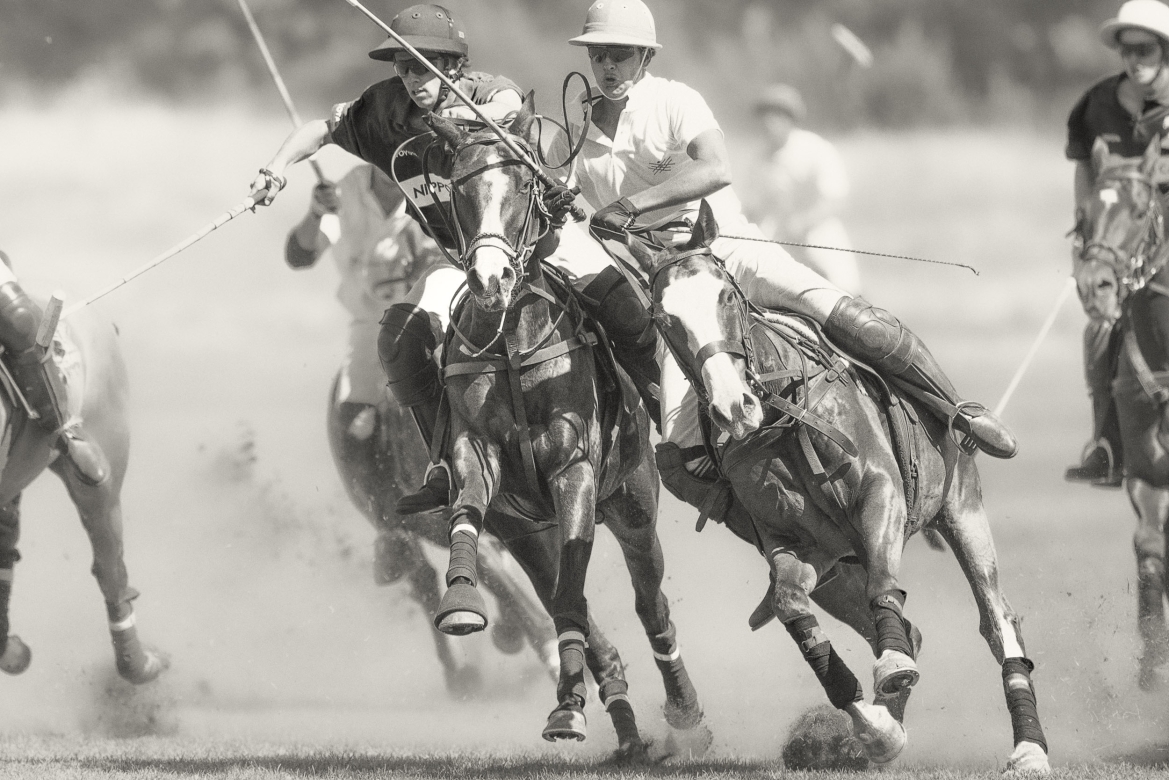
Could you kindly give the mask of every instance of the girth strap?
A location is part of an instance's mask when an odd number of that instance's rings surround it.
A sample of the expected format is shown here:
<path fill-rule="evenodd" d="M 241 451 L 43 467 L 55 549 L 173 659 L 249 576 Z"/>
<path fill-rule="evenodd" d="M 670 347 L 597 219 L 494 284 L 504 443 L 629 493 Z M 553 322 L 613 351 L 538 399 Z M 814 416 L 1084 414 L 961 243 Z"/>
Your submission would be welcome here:
<path fill-rule="evenodd" d="M 851 457 L 857 457 L 859 452 L 856 446 L 844 432 L 823 418 L 808 409 L 788 401 L 759 384 L 756 389 L 764 403 L 789 416 L 801 424 L 813 428 L 831 440 Z"/>

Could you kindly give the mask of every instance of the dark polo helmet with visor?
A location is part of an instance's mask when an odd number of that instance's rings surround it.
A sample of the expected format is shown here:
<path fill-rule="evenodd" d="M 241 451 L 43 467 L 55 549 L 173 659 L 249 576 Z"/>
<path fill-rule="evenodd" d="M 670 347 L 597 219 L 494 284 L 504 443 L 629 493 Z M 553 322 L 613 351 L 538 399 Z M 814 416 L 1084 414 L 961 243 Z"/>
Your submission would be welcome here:
<path fill-rule="evenodd" d="M 450 11 L 442 6 L 434 4 L 418 4 L 405 9 L 396 15 L 390 23 L 390 28 L 423 54 L 440 54 L 455 57 L 466 57 L 468 50 L 464 32 L 456 23 Z M 402 44 L 390 36 L 382 45 L 369 53 L 370 58 L 383 61 L 393 61 L 395 54 L 406 51 Z"/>

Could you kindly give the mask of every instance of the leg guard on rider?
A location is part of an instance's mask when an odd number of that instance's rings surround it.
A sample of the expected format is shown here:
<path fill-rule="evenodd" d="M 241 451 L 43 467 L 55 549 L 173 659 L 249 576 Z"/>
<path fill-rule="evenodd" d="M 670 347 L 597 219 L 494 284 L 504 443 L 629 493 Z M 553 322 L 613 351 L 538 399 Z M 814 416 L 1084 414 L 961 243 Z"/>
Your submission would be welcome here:
<path fill-rule="evenodd" d="M 437 339 L 431 327 L 429 315 L 422 309 L 411 304 L 399 303 L 389 307 L 383 315 L 378 342 L 379 357 L 388 380 L 387 384 L 397 401 L 410 409 L 426 446 L 432 448 L 441 400 L 441 377 L 433 356 L 437 346 Z M 436 464 L 427 472 L 425 485 L 417 492 L 400 498 L 396 508 L 400 514 L 412 514 L 438 509 L 448 505 L 450 498 L 451 479 L 445 464 Z"/>
<path fill-rule="evenodd" d="M 1064 479 L 1071 481 L 1083 481 L 1106 487 L 1120 487 L 1123 483 L 1123 455 L 1118 416 L 1111 386 L 1122 341 L 1121 330 L 1109 321 L 1091 320 L 1085 329 L 1083 347 L 1086 379 L 1092 404 L 1093 422 L 1092 440 L 1085 449 L 1079 465 L 1067 468 Z"/>
<path fill-rule="evenodd" d="M 889 312 L 873 306 L 862 299 L 845 297 L 840 300 L 824 323 L 824 334 L 849 353 L 900 380 L 905 388 L 920 398 L 938 414 L 949 418 L 957 429 L 971 438 L 979 449 L 994 457 L 1011 458 L 1017 453 L 1017 443 L 1013 435 L 989 410 L 978 404 L 961 400 L 952 384 L 921 340 Z"/>
<path fill-rule="evenodd" d="M 60 371 L 47 350 L 35 342 L 41 318 L 40 310 L 16 282 L 0 285 L 0 341 L 13 357 L 9 364 L 17 383 L 37 418 L 38 425 L 47 432 L 57 435 L 54 446 L 65 455 L 82 481 L 91 485 L 98 485 L 107 478 L 109 467 L 103 453 L 86 439 L 78 426 L 64 428 L 68 422 L 66 392 Z"/>
<path fill-rule="evenodd" d="M 611 343 L 615 359 L 632 379 L 654 423 L 660 428 L 660 406 L 657 396 L 660 379 L 660 369 L 656 360 L 657 334 L 650 315 L 641 304 L 626 278 L 616 268 L 606 267 L 582 291 L 587 313 L 603 328 Z"/>

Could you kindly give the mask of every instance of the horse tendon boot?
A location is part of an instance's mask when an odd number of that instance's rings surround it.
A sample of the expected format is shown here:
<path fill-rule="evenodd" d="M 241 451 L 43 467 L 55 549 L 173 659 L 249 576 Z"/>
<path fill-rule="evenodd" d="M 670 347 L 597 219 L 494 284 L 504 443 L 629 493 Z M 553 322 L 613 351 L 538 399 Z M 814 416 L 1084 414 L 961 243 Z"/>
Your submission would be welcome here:
<path fill-rule="evenodd" d="M 909 640 L 910 626 L 902 614 L 906 593 L 900 590 L 892 590 L 873 599 L 871 607 L 877 632 L 878 658 L 873 667 L 875 695 L 886 697 L 893 697 L 903 690 L 910 688 L 918 682 L 919 675 L 914 658 L 914 650 Z"/>
<path fill-rule="evenodd" d="M 1158 556 L 1146 555 L 1138 558 L 1138 628 L 1143 641 L 1143 652 L 1140 659 L 1139 684 L 1142 690 L 1149 690 L 1156 686 L 1156 668 L 1164 663 L 1169 646 L 1169 636 L 1166 631 L 1164 609 L 1165 581 L 1164 560 Z"/>
<path fill-rule="evenodd" d="M 121 603 L 107 603 L 107 613 L 111 638 L 115 653 L 116 666 L 120 676 L 129 682 L 138 685 L 153 681 L 170 666 L 168 660 L 154 651 L 148 651 L 140 641 L 136 627 L 136 616 L 129 601 L 139 595 L 131 589 L 131 594 Z"/>
<path fill-rule="evenodd" d="M 488 623 L 485 604 L 477 588 L 477 547 L 482 521 L 472 522 L 473 509 L 463 508 L 451 516 L 450 555 L 446 581 L 448 588 L 442 599 L 434 621 L 436 628 L 444 633 L 454 635 L 465 635 L 484 630 Z"/>
<path fill-rule="evenodd" d="M 562 739 L 585 740 L 587 735 L 587 724 L 583 709 L 586 697 L 585 676 L 586 635 L 580 630 L 565 630 L 558 632 L 558 647 L 561 669 L 557 690 L 558 705 L 551 713 L 542 735 L 548 742 Z"/>
<path fill-rule="evenodd" d="M 666 630 L 659 634 L 650 634 L 649 639 L 656 664 L 662 677 L 667 696 L 664 712 L 667 723 L 674 728 L 684 730 L 694 729 L 702 720 L 703 712 L 697 694 L 681 656 L 679 647 L 676 640 L 676 628 L 671 620 Z"/>
<path fill-rule="evenodd" d="M 1028 658 L 1005 658 L 1002 669 L 1005 696 L 1012 724 L 1015 749 L 1008 761 L 1006 771 L 1031 771 L 1042 772 L 1049 771 L 1047 755 L 1048 747 L 1038 716 L 1035 692 L 1030 675 L 1035 666 Z"/>
<path fill-rule="evenodd" d="M 993 457 L 1010 458 L 1017 453 L 1017 442 L 1009 430 L 988 410 L 979 404 L 961 400 L 952 384 L 922 341 L 889 312 L 871 305 L 859 298 L 844 297 L 836 305 L 824 324 L 824 334 L 848 353 L 900 380 L 900 385 L 973 441 L 977 447 Z"/>
<path fill-rule="evenodd" d="M 31 661 L 31 653 L 28 648 L 17 636 L 8 634 L 9 626 L 8 612 L 13 578 L 13 572 L 12 568 L 0 569 L 0 652 L 0 670 L 11 675 L 16 675 L 26 671 Z"/>

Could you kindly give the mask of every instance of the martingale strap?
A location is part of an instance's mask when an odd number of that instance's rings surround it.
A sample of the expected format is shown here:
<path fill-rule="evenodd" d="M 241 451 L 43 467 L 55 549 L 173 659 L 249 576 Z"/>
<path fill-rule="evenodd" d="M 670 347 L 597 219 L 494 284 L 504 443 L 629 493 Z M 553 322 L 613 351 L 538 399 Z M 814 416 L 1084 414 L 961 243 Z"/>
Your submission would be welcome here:
<path fill-rule="evenodd" d="M 451 377 L 506 372 L 511 396 L 524 470 L 533 496 L 538 496 L 543 494 L 536 467 L 529 425 L 525 408 L 521 377 L 523 370 L 568 354 L 579 348 L 596 346 L 598 342 L 595 333 L 585 331 L 563 341 L 524 354 L 518 347 L 516 332 L 513 330 L 504 334 L 506 355 L 498 355 L 486 360 L 463 362 L 445 365 L 443 371 L 444 381 Z"/>

